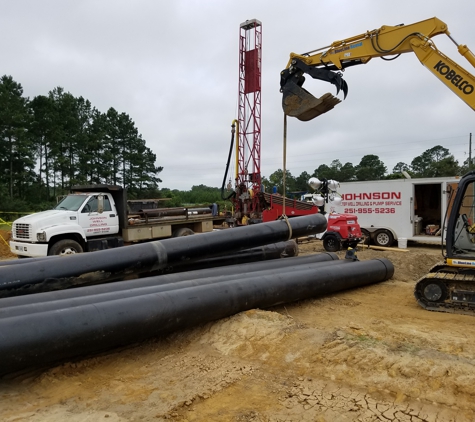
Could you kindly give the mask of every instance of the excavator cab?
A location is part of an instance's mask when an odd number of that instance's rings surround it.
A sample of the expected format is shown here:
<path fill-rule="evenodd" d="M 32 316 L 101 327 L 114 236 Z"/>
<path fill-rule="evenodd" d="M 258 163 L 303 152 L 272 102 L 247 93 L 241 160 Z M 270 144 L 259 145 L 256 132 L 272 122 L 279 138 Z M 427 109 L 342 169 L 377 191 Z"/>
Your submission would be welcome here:
<path fill-rule="evenodd" d="M 458 186 L 448 220 L 446 247 L 446 254 L 447 258 L 459 258 L 472 260 L 471 266 L 475 268 L 475 172 L 470 172 L 461 179 Z"/>
<path fill-rule="evenodd" d="M 291 66 L 281 72 L 281 91 L 283 95 L 282 102 L 283 111 L 286 115 L 294 117 L 302 121 L 308 121 L 334 108 L 341 100 L 328 93 L 317 98 L 301 87 L 305 81 L 304 72 L 313 78 L 329 82 L 336 86 L 337 90 L 337 95 L 342 90 L 346 99 L 348 91 L 348 87 L 340 72 L 335 72 L 327 68 L 319 68 L 308 66 L 302 60 L 295 59 L 291 61 Z"/>
<path fill-rule="evenodd" d="M 454 199 L 449 201 L 448 220 L 446 235 L 445 256 L 444 262 L 437 264 L 430 269 L 429 273 L 424 276 L 416 283 L 414 293 L 417 303 L 427 310 L 471 315 L 475 315 L 475 171 L 467 173 L 459 182 Z"/>

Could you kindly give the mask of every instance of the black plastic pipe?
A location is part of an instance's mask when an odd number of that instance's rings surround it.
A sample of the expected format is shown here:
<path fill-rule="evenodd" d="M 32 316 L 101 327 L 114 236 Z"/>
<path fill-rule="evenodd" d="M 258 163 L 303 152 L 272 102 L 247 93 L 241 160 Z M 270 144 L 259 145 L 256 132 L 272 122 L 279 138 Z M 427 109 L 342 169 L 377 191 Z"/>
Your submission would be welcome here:
<path fill-rule="evenodd" d="M 318 271 L 310 270 L 299 270 L 290 275 L 279 270 L 257 276 L 247 275 L 241 279 L 181 289 L 57 310 L 0 319 L 0 375 L 14 372 L 32 367 L 42 366 L 132 343 L 180 329 L 191 327 L 255 308 L 264 308 L 379 282 L 389 279 L 394 273 L 394 266 L 386 259 L 352 262 L 348 265 L 325 266 Z"/>
<path fill-rule="evenodd" d="M 210 268 L 248 263 L 267 260 L 274 260 L 276 259 L 294 257 L 298 255 L 298 245 L 293 239 L 285 242 L 280 242 L 234 252 L 230 254 L 226 254 L 182 263 L 173 264 L 156 272 L 157 274 L 162 273 L 172 273 Z"/>
<path fill-rule="evenodd" d="M 249 262 L 262 260 L 279 258 L 283 256 L 288 256 L 290 257 L 298 255 L 298 246 L 293 239 L 288 241 L 275 243 L 238 251 L 231 254 L 226 254 L 215 257 L 206 258 L 173 265 L 166 268 L 167 272 L 170 268 L 170 272 L 184 269 L 189 270 L 189 268 L 197 269 L 220 265 L 231 265 L 243 262 Z M 43 260 L 54 259 L 58 257 L 54 256 L 48 256 L 39 258 L 29 258 L 15 259 L 0 261 L 0 267 L 14 265 L 23 265 L 28 262 L 39 262 Z"/>
<path fill-rule="evenodd" d="M 229 252 L 275 243 L 322 232 L 326 229 L 326 219 L 321 213 L 307 216 L 295 217 L 288 220 L 281 220 L 231 229 L 204 233 L 197 235 L 172 238 L 91 253 L 57 257 L 37 262 L 27 260 L 24 265 L 10 265 L 0 267 L 0 297 L 5 297 L 61 289 L 84 284 L 117 280 L 129 274 L 158 270 L 172 264 L 176 264 Z"/>
<path fill-rule="evenodd" d="M 80 295 L 80 289 L 75 289 L 79 295 L 67 297 L 60 299 L 45 300 L 44 296 L 40 302 L 34 300 L 37 295 L 33 296 L 29 295 L 25 297 L 32 298 L 30 303 L 17 304 L 7 307 L 0 307 L 0 318 L 5 318 L 14 316 L 30 314 L 103 302 L 136 296 L 141 296 L 161 292 L 180 289 L 241 279 L 246 276 L 258 277 L 261 275 L 265 275 L 271 270 L 277 270 L 277 268 L 263 268 L 257 270 L 234 273 L 230 272 L 211 276 L 205 271 L 201 271 L 196 278 L 188 277 L 181 279 L 178 277 L 174 277 L 175 281 L 169 281 L 166 276 L 152 277 L 147 280 L 149 282 L 147 286 L 132 286 L 128 289 L 122 288 L 120 290 L 110 289 L 106 291 Z M 287 273 L 289 277 L 293 274 L 302 270 L 306 270 L 318 272 L 323 267 L 329 265 L 348 265 L 351 261 L 346 260 L 327 261 L 302 263 L 292 265 L 278 266 L 282 274 Z M 47 292 L 43 295 L 49 295 L 56 292 Z M 11 299 L 21 298 L 26 296 L 21 296 Z M 67 291 L 73 293 L 73 291 L 69 290 Z"/>
<path fill-rule="evenodd" d="M 335 253 L 324 253 L 269 261 L 264 261 L 191 271 L 180 273 L 166 274 L 138 279 L 103 284 L 56 291 L 39 293 L 34 295 L 26 295 L 0 299 L 0 318 L 5 317 L 10 310 L 15 307 L 20 307 L 33 310 L 39 303 L 50 302 L 62 303 L 61 301 L 76 299 L 81 297 L 92 296 L 97 297 L 104 294 L 112 294 L 126 290 L 130 291 L 136 289 L 166 285 L 178 286 L 170 289 L 179 288 L 179 285 L 188 287 L 199 280 L 206 278 L 220 280 L 229 279 L 233 277 L 241 277 L 245 274 L 268 270 L 286 269 L 287 267 L 306 268 L 312 265 L 321 265 L 333 262 L 341 262 Z M 63 307 L 72 307 L 72 303 Z M 183 283 L 192 282 L 187 286 Z"/>

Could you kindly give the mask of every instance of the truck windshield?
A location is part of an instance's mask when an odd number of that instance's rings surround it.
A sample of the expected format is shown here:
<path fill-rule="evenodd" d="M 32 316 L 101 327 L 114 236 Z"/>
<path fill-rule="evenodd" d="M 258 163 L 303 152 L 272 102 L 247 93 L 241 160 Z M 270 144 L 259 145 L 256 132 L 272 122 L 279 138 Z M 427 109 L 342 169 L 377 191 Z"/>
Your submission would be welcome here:
<path fill-rule="evenodd" d="M 87 195 L 69 195 L 62 199 L 54 209 L 59 210 L 66 210 L 77 211 L 84 202 L 88 197 Z"/>

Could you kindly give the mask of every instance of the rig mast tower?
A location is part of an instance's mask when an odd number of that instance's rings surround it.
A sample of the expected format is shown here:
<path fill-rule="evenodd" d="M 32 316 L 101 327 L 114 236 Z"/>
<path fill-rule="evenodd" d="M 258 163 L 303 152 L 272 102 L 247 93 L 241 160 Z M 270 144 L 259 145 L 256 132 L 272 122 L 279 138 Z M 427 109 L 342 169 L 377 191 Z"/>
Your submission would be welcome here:
<path fill-rule="evenodd" d="M 261 88 L 262 42 L 262 23 L 256 19 L 244 21 L 240 26 L 239 49 L 239 95 L 238 116 L 239 132 L 237 152 L 236 181 L 237 207 L 236 211 L 240 217 L 254 213 L 257 217 L 261 212 L 258 195 L 261 190 Z"/>

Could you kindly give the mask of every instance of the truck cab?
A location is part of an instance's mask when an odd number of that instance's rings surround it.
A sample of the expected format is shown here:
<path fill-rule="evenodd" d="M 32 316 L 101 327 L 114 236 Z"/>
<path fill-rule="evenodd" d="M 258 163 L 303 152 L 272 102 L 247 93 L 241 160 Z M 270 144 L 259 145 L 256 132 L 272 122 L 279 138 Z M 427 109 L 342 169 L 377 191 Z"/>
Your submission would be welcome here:
<path fill-rule="evenodd" d="M 93 250 L 99 239 L 105 236 L 117 235 L 120 231 L 119 218 L 114 199 L 110 192 L 75 192 L 64 197 L 54 209 L 33 214 L 22 217 L 14 222 L 12 228 L 12 239 L 10 243 L 11 251 L 21 257 L 37 257 L 51 255 L 61 255 Z"/>

